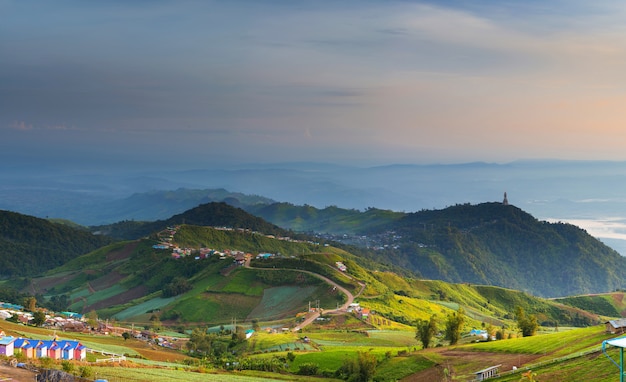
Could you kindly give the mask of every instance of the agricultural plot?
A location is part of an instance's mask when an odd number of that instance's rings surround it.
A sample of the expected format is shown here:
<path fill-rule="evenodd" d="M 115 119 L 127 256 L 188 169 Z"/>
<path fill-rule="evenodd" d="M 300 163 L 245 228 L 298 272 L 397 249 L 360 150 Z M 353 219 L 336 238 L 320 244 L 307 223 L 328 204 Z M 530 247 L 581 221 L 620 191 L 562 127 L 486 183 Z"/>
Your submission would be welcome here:
<path fill-rule="evenodd" d="M 614 382 L 619 380 L 619 369 L 608 359 L 600 352 L 591 354 L 558 362 L 551 363 L 544 366 L 534 367 L 530 369 L 534 376 L 535 380 L 545 382 L 555 381 L 562 382 L 577 382 L 582 381 L 605 382 Z M 492 380 L 497 382 L 520 381 L 521 373 L 527 371 L 526 367 L 517 372 L 508 374 Z M 608 352 L 615 360 L 619 359 L 619 352 L 614 349 Z"/>
<path fill-rule="evenodd" d="M 172 310 L 176 310 L 189 322 L 217 323 L 222 322 L 230 322 L 232 318 L 243 319 L 248 316 L 253 309 L 257 306 L 261 299 L 260 297 L 245 296 L 240 294 L 222 293 L 204 293 L 195 296 L 183 297 L 170 306 Z"/>
<path fill-rule="evenodd" d="M 263 292 L 263 296 L 260 302 L 249 315 L 248 318 L 252 319 L 265 320 L 282 318 L 288 315 L 294 314 L 307 306 L 307 298 L 316 291 L 317 287 L 313 286 L 300 287 L 296 286 L 282 286 L 265 289 Z"/>
<path fill-rule="evenodd" d="M 396 381 L 408 376 L 433 367 L 437 363 L 419 355 L 411 355 L 413 356 L 399 357 L 394 357 L 383 362 L 377 367 L 376 374 L 376 379 L 383 381 Z"/>
<path fill-rule="evenodd" d="M 258 377 L 241 375 L 237 375 L 233 373 L 225 374 L 217 374 L 187 370 L 179 370 L 159 368 L 158 369 L 148 368 L 130 368 L 108 367 L 98 367 L 93 369 L 97 374 L 98 378 L 106 379 L 111 382 L 125 381 L 132 382 L 173 382 L 177 381 L 186 382 L 204 382 L 208 381 L 223 382 L 255 382 L 261 379 Z M 264 378 L 263 376 L 262 381 L 281 381 L 280 379 Z"/>
<path fill-rule="evenodd" d="M 421 345 L 416 339 L 414 331 L 406 331 L 384 330 L 371 330 L 368 331 L 370 338 L 380 341 L 379 343 L 383 344 L 383 346 L 400 346 L 413 347 Z"/>
<path fill-rule="evenodd" d="M 382 347 L 370 349 L 364 349 L 358 346 L 347 346 L 343 347 L 334 347 L 323 351 L 315 352 L 310 352 L 302 354 L 298 353 L 295 359 L 290 366 L 290 371 L 296 372 L 303 363 L 314 363 L 318 365 L 321 371 L 335 372 L 344 362 L 344 361 L 357 358 L 359 352 L 368 351 L 374 355 L 379 361 L 384 359 L 387 352 L 390 352 L 395 355 L 400 349 L 396 347 Z"/>
<path fill-rule="evenodd" d="M 123 321 L 128 320 L 133 317 L 141 315 L 156 309 L 160 309 L 165 306 L 175 301 L 180 296 L 173 296 L 175 297 L 163 298 L 160 297 L 154 298 L 139 304 L 128 308 L 114 315 L 113 317 L 119 320 Z"/>
<path fill-rule="evenodd" d="M 485 342 L 477 344 L 467 345 L 467 349 L 490 352 L 500 352 L 530 354 L 551 354 L 555 355 L 566 354 L 583 351 L 592 348 L 598 348 L 603 340 L 614 337 L 614 335 L 607 335 L 604 331 L 604 326 L 596 326 L 592 327 L 529 337 L 523 337 L 506 340 Z"/>
<path fill-rule="evenodd" d="M 398 334 L 387 337 L 386 333 L 392 333 L 388 332 L 375 333 L 377 331 L 348 332 L 338 331 L 336 332 L 323 332 L 319 333 L 313 332 L 307 334 L 316 344 L 325 349 L 347 346 L 356 347 L 385 347 L 402 348 L 403 346 L 410 347 L 417 345 L 417 341 L 413 338 L 406 338 L 415 336 L 412 332 L 405 332 L 407 335 Z M 396 342 L 395 339 L 401 339 L 400 343 Z"/>

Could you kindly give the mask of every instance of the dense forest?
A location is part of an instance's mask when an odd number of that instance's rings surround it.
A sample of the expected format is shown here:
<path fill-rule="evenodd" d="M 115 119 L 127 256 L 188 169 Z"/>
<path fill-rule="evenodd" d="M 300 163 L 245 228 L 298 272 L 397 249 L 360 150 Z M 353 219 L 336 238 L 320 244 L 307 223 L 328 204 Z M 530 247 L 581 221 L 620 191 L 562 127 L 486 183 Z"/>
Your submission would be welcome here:
<path fill-rule="evenodd" d="M 46 220 L 7 211 L 0 211 L 0 277 L 21 276 L 33 276 L 45 271 L 59 266 L 74 258 L 92 251 L 112 242 L 110 238 L 98 235 L 94 235 L 86 230 L 78 229 L 62 224 L 53 223 Z"/>
<path fill-rule="evenodd" d="M 568 224 L 539 221 L 517 207 L 498 203 L 486 203 L 477 205 L 459 205 L 436 211 L 422 211 L 408 215 L 391 226 L 402 239 L 397 249 L 389 249 L 376 255 L 415 271 L 425 278 L 440 279 L 452 282 L 465 282 L 503 286 L 526 291 L 541 296 L 553 297 L 611 291 L 623 287 L 626 282 L 626 259 L 578 227 Z"/>

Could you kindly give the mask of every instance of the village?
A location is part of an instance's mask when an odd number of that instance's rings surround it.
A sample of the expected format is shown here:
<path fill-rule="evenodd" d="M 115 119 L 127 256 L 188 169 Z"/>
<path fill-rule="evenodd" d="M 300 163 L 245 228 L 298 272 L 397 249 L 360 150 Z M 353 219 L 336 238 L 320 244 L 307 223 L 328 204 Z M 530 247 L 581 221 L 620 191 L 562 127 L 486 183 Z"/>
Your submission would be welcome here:
<path fill-rule="evenodd" d="M 153 245 L 153 249 L 162 250 L 171 250 L 171 257 L 175 259 L 179 259 L 184 257 L 193 256 L 195 260 L 200 260 L 215 256 L 222 260 L 232 258 L 237 265 L 243 265 L 249 260 L 255 257 L 258 259 L 267 259 L 277 257 L 281 257 L 284 255 L 264 252 L 259 253 L 255 256 L 249 253 L 233 249 L 227 249 L 219 250 L 211 248 L 180 248 L 174 242 L 174 237 L 180 226 L 170 226 L 157 234 L 158 243 Z M 297 243 L 305 243 L 313 245 L 321 245 L 311 241 L 296 240 L 289 237 L 284 237 L 272 235 L 267 235 L 247 229 L 237 228 L 238 229 L 223 227 L 212 227 L 213 229 L 225 231 L 234 231 L 243 232 L 254 235 L 261 235 L 273 239 Z"/>

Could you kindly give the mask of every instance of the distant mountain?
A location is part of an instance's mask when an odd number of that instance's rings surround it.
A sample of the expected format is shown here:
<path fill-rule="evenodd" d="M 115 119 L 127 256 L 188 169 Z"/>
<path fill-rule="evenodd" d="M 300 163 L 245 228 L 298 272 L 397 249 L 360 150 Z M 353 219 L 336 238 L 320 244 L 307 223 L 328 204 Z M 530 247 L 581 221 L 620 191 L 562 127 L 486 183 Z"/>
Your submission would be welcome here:
<path fill-rule="evenodd" d="M 387 226 L 392 222 L 404 217 L 405 213 L 369 208 L 364 212 L 353 209 L 345 209 L 334 206 L 330 206 L 323 209 L 318 209 L 309 205 L 298 206 L 288 203 L 275 203 L 267 205 L 260 204 L 241 207 L 251 213 L 281 227 L 299 232 L 331 233 L 338 234 L 364 232 Z"/>
<path fill-rule="evenodd" d="M 65 224 L 55 223 L 42 219 L 7 211 L 0 211 L 0 276 L 4 277 L 13 276 L 27 276 L 31 277 L 40 273 L 59 266 L 72 259 L 108 244 L 114 240 L 104 236 L 94 235 L 84 229 L 72 227 Z"/>

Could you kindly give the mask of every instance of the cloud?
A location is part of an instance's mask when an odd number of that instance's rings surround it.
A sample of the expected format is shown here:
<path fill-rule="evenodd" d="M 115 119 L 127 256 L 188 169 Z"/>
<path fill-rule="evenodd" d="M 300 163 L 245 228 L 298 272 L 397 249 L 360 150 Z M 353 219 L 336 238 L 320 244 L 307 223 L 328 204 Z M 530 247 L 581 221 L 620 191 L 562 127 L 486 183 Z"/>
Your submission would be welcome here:
<path fill-rule="evenodd" d="M 608 218 L 590 219 L 545 219 L 550 222 L 565 222 L 579 227 L 584 229 L 592 236 L 602 239 L 607 239 L 626 240 L 626 217 L 606 217 Z"/>

